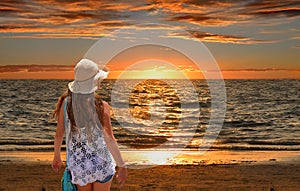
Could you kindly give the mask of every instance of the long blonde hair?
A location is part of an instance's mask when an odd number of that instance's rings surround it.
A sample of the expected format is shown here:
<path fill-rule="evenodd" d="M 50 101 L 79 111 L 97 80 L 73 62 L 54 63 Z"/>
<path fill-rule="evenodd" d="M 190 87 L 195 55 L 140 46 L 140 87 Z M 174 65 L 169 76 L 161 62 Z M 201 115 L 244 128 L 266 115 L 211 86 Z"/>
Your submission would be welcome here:
<path fill-rule="evenodd" d="M 68 117 L 70 121 L 71 125 L 71 129 L 73 132 L 76 128 L 76 123 L 74 119 L 73 111 L 72 106 L 72 93 L 69 89 L 66 91 L 59 97 L 54 111 L 52 117 L 56 119 L 57 121 L 59 113 L 59 112 L 61 108 L 66 97 L 68 97 L 67 110 Z M 94 93 L 95 97 L 95 105 L 96 111 L 98 115 L 99 120 L 101 124 L 102 126 L 103 124 L 103 111 L 104 113 L 103 103 L 101 97 L 96 93 Z"/>

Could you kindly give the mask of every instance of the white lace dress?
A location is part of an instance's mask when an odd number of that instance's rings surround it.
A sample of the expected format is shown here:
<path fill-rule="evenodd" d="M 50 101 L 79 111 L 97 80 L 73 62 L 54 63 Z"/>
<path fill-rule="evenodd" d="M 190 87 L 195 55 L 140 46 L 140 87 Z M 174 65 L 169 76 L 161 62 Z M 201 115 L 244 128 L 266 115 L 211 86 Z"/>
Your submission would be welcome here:
<path fill-rule="evenodd" d="M 72 176 L 72 183 L 77 184 L 81 186 L 97 181 L 101 181 L 110 176 L 115 174 L 115 169 L 116 165 L 111 154 L 108 149 L 105 142 L 103 133 L 101 129 L 95 128 L 92 133 L 93 135 L 93 139 L 92 143 L 89 142 L 84 128 L 78 133 L 71 133 L 70 140 L 66 139 L 67 145 L 67 164 Z M 70 122 L 67 118 L 67 128 L 66 135 L 70 134 Z"/>

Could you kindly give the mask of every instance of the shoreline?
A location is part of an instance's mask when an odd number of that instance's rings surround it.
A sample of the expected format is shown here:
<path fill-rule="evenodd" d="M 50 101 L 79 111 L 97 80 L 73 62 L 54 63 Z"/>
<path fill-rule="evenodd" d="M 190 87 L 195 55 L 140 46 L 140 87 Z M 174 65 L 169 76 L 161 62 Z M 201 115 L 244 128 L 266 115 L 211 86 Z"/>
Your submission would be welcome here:
<path fill-rule="evenodd" d="M 180 155 L 178 151 L 151 151 L 149 150 L 145 151 L 129 150 L 124 151 L 120 151 L 123 157 L 127 164 L 131 166 L 158 165 L 225 165 L 251 163 L 271 164 L 275 162 L 288 163 L 300 163 L 300 151 L 209 151 L 202 153 L 195 151 L 184 151 L 180 153 Z M 44 152 L 36 151 L 0 151 L 0 163 L 6 162 L 21 163 L 32 163 L 37 162 L 45 164 L 51 164 L 53 157 L 53 152 L 49 151 Z M 65 161 L 66 157 L 65 151 L 61 151 L 62 161 Z"/>
<path fill-rule="evenodd" d="M 194 154 L 193 158 L 199 162 L 176 164 L 175 163 L 168 165 L 164 164 L 155 166 L 137 165 L 129 166 L 128 171 L 128 178 L 125 186 L 121 190 L 128 191 L 167 190 L 187 190 L 222 191 L 227 190 L 250 191 L 264 190 L 268 191 L 272 189 L 276 191 L 295 191 L 299 189 L 300 185 L 300 152 L 272 152 L 268 151 L 260 152 L 238 152 L 212 151 L 201 158 Z M 53 172 L 51 166 L 52 152 L 0 152 L 0 191 L 37 190 L 56 191 L 61 190 L 60 185 L 60 181 L 65 166 L 64 164 L 58 173 Z M 114 177 L 112 184 L 111 191 L 119 190 L 116 177 Z M 206 157 L 211 157 L 213 160 L 201 163 Z M 181 160 L 190 159 L 188 156 L 181 156 Z M 231 163 L 225 163 L 225 161 L 234 161 Z M 62 161 L 65 160 L 63 151 Z"/>

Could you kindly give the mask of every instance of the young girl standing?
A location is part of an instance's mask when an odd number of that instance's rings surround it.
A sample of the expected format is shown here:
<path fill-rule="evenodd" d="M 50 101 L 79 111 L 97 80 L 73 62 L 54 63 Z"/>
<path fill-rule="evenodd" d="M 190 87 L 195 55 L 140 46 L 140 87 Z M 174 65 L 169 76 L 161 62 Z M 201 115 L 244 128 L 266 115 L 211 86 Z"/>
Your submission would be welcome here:
<path fill-rule="evenodd" d="M 110 190 L 111 183 L 115 173 L 115 165 L 119 167 L 117 178 L 121 186 L 125 183 L 127 175 L 126 167 L 113 134 L 110 118 L 110 111 L 108 103 L 102 100 L 95 92 L 100 86 L 100 82 L 107 77 L 109 71 L 105 68 L 99 69 L 96 63 L 88 59 L 83 59 L 77 63 L 74 72 L 74 81 L 68 84 L 68 91 L 63 94 L 58 100 L 54 114 L 58 120 L 57 125 L 54 143 L 54 158 L 52 164 L 53 170 L 57 173 L 62 164 L 60 151 L 64 134 L 66 134 L 67 165 L 72 177 L 72 183 L 76 185 L 78 191 L 106 191 Z"/>

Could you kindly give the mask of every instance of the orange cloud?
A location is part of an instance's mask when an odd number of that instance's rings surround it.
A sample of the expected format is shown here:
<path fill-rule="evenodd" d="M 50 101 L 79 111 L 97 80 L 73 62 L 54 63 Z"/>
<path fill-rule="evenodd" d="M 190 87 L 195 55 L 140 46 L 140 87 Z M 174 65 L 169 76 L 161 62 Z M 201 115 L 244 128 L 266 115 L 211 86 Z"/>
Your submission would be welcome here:
<path fill-rule="evenodd" d="M 193 36 L 188 36 L 187 34 L 175 33 L 172 32 L 168 35 L 173 36 L 174 36 L 182 38 L 193 38 L 193 37 L 197 38 L 202 41 L 209 42 L 230 43 L 237 44 L 252 44 L 271 43 L 275 43 L 279 41 L 263 40 L 255 40 L 248 37 L 244 37 L 231 35 L 215 34 L 206 32 L 196 31 L 187 31 Z"/>
<path fill-rule="evenodd" d="M 103 34 L 120 27 L 143 22 L 148 22 L 159 21 L 166 24 L 171 23 L 178 25 L 184 25 L 189 29 L 190 25 L 203 26 L 215 26 L 217 27 L 243 23 L 248 23 L 260 17 L 265 18 L 269 18 L 274 16 L 292 18 L 300 16 L 299 2 L 291 0 L 284 1 L 268 0 L 261 1 L 243 0 L 227 0 L 205 1 L 199 0 L 165 1 L 146 1 L 111 1 L 107 0 L 99 1 L 82 1 L 78 0 L 69 2 L 56 0 L 40 1 L 28 0 L 30 1 L 1 1 L 0 14 L 3 15 L 0 27 L 0 34 L 2 33 L 4 37 L 31 37 L 44 38 L 55 37 L 73 38 L 84 37 L 99 38 Z M 221 41 L 224 43 L 228 42 L 232 43 L 233 39 L 228 41 Z"/>

